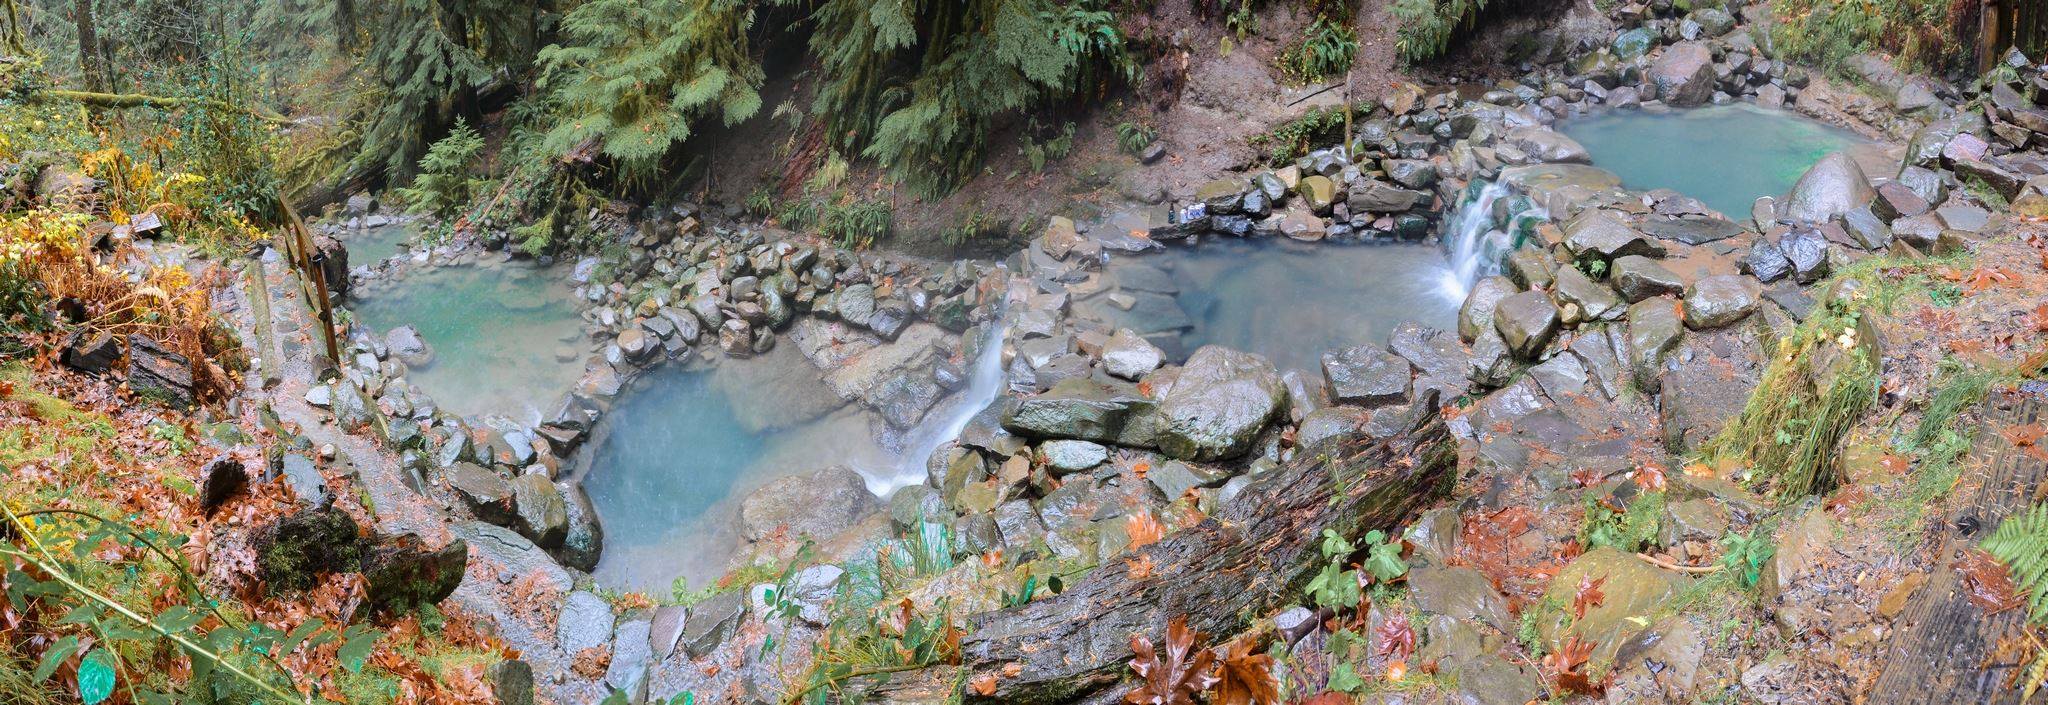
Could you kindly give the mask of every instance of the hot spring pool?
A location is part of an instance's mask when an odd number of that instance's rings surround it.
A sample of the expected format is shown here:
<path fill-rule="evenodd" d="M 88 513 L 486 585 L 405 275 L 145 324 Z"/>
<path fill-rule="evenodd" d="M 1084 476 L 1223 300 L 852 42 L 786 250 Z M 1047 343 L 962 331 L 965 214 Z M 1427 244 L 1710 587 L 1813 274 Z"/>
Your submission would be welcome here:
<path fill-rule="evenodd" d="M 842 464 L 854 465 L 884 456 L 874 441 L 881 423 L 877 417 L 841 403 L 794 346 L 783 345 L 758 358 L 720 360 L 714 367 L 671 365 L 645 373 L 624 392 L 588 448 L 581 481 L 602 523 L 607 543 L 594 574 L 607 587 L 662 590 L 679 576 L 700 587 L 719 577 L 745 540 L 738 527 L 739 505 L 750 491 L 775 478 Z"/>
<path fill-rule="evenodd" d="M 1178 359 L 1208 343 L 1263 354 L 1281 368 L 1318 372 L 1322 353 L 1363 344 L 1385 345 L 1392 330 L 1405 320 L 1445 329 L 1454 329 L 1459 305 L 1440 285 L 1447 267 L 1445 255 L 1432 243 L 1370 244 L 1302 243 L 1281 239 L 1243 240 L 1214 238 L 1191 247 L 1174 246 L 1162 252 L 1113 257 L 1105 278 L 1105 290 L 1075 304 L 1082 313 L 1140 332 Z"/>
<path fill-rule="evenodd" d="M 349 308 L 356 317 L 380 335 L 397 326 L 414 325 L 433 351 L 432 363 L 409 370 L 408 377 L 445 409 L 467 416 L 498 414 L 531 421 L 573 387 L 582 370 L 581 359 L 587 351 L 570 287 L 554 273 L 533 265 L 506 263 L 422 268 L 394 278 L 372 280 L 361 286 Z"/>
<path fill-rule="evenodd" d="M 1616 111 L 1558 123 L 1557 129 L 1587 147 L 1595 165 L 1619 175 L 1625 187 L 1644 190 L 1667 188 L 1697 199 L 1733 220 L 1747 219 L 1756 197 L 1785 195 L 1804 172 L 1826 154 L 1865 143 L 1853 133 L 1788 112 L 1743 103 L 1661 113 L 1636 110 Z"/>

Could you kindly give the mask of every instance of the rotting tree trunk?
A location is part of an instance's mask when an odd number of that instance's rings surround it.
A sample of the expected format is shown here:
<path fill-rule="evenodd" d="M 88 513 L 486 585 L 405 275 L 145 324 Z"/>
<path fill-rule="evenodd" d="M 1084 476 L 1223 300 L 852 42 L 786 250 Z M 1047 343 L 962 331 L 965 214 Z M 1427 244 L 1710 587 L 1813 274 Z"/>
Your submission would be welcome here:
<path fill-rule="evenodd" d="M 1953 503 L 1951 514 L 1928 526 L 1938 527 L 1933 566 L 1892 623 L 1893 633 L 1881 673 L 1870 692 L 1886 695 L 1886 702 L 1904 705 L 1946 705 L 1954 703 L 2006 704 L 2023 702 L 2022 690 L 2007 680 L 2028 665 L 2001 654 L 2000 641 L 2019 638 L 2028 621 L 2025 607 L 1988 613 L 1972 600 L 1966 577 L 1956 567 L 1960 559 L 2005 519 L 2027 509 L 2048 474 L 2048 463 L 2016 446 L 1999 431 L 2009 426 L 2036 423 L 2048 417 L 2048 403 L 2034 397 L 2000 399 L 1995 391 L 1985 406 L 1971 457 L 1989 461 L 1980 466 L 1970 464 L 1958 486 L 1970 488 L 1962 500 Z"/>
<path fill-rule="evenodd" d="M 1133 633 L 1159 638 L 1171 617 L 1185 615 L 1192 628 L 1213 636 L 1237 634 L 1267 614 L 1300 598 L 1300 592 L 1324 564 L 1319 547 L 1322 531 L 1331 528 L 1346 536 L 1398 526 L 1447 490 L 1455 476 L 1456 450 L 1442 422 L 1433 422 L 1413 434 L 1388 441 L 1322 445 L 1250 487 L 1215 516 L 1139 551 L 1154 561 L 1150 577 L 1132 580 L 1129 561 L 1114 559 L 1055 597 L 977 617 L 962 645 L 963 663 L 975 676 L 997 673 L 997 692 L 973 701 L 1033 704 L 1073 702 L 1099 693 L 1124 678 Z M 1011 663 L 1022 667 L 1017 677 L 1000 676 Z"/>

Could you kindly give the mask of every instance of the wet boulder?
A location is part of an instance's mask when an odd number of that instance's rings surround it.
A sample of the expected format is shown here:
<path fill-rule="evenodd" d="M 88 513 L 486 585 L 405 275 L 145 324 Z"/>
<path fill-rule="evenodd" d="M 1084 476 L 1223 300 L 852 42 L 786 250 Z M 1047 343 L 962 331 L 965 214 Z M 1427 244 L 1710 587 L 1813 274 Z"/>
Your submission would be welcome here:
<path fill-rule="evenodd" d="M 414 326 L 409 324 L 394 328 L 387 332 L 384 341 L 390 355 L 397 358 L 409 366 L 420 367 L 431 363 L 433 356 L 432 350 Z"/>
<path fill-rule="evenodd" d="M 1684 280 L 1654 259 L 1637 255 L 1619 257 L 1612 263 L 1611 276 L 1617 289 L 1627 302 L 1634 303 L 1655 296 L 1681 293 L 1685 284 Z"/>
<path fill-rule="evenodd" d="M 835 466 L 812 474 L 788 476 L 769 482 L 742 501 L 741 516 L 745 536 L 750 540 L 759 541 L 782 530 L 791 536 L 809 536 L 822 539 L 837 535 L 880 508 L 879 502 L 868 492 L 861 476 L 844 466 Z"/>
<path fill-rule="evenodd" d="M 588 572 L 594 570 L 601 556 L 604 542 L 603 529 L 591 501 L 580 485 L 573 483 L 557 482 L 556 486 L 563 498 L 567 515 L 567 529 L 561 546 L 551 552 L 565 566 Z"/>
<path fill-rule="evenodd" d="M 503 526 L 511 524 L 514 515 L 513 502 L 514 491 L 511 483 L 496 473 L 477 464 L 468 462 L 456 462 L 443 476 L 453 494 L 479 519 L 492 524 Z"/>
<path fill-rule="evenodd" d="M 1537 624 L 1539 636 L 1549 649 L 1558 649 L 1571 637 L 1594 645 L 1592 663 L 1612 663 L 1622 645 L 1651 624 L 1640 617 L 1654 613 L 1688 585 L 1688 579 L 1676 573 L 1668 573 L 1632 556 L 1609 547 L 1600 547 L 1586 552 L 1565 566 L 1551 582 L 1546 592 L 1546 599 L 1570 605 L 1582 580 L 1602 580 L 1603 601 L 1587 607 L 1581 617 L 1569 619 L 1562 613 L 1551 615 Z"/>
<path fill-rule="evenodd" d="M 1689 41 L 1671 45 L 1650 65 L 1649 78 L 1657 87 L 1658 97 L 1672 107 L 1693 107 L 1705 104 L 1713 93 L 1716 79 L 1712 51 L 1704 42 Z"/>
<path fill-rule="evenodd" d="M 1158 368 L 1163 362 L 1163 351 L 1128 328 L 1117 330 L 1104 344 L 1101 354 L 1104 369 L 1113 376 L 1134 381 Z"/>
<path fill-rule="evenodd" d="M 1560 306 L 1567 305 L 1576 306 L 1579 320 L 1571 322 L 1600 320 L 1620 315 L 1625 303 L 1612 288 L 1587 276 L 1576 267 L 1562 267 L 1557 270 L 1553 291 Z"/>
<path fill-rule="evenodd" d="M 144 396 L 154 398 L 176 408 L 190 408 L 196 401 L 190 360 L 183 355 L 170 350 L 151 338 L 143 335 L 129 335 L 128 342 L 127 384 L 131 390 Z"/>
<path fill-rule="evenodd" d="M 1507 277 L 1495 275 L 1479 280 L 1468 294 L 1461 306 L 1459 314 L 1459 335 L 1467 342 L 1475 342 L 1483 329 L 1491 329 L 1495 311 L 1501 300 L 1520 291 Z"/>
<path fill-rule="evenodd" d="M 1629 308 L 1627 334 L 1628 364 L 1637 387 L 1653 393 L 1658 389 L 1659 372 L 1665 355 L 1674 349 L 1685 333 L 1685 328 L 1679 302 L 1667 297 L 1654 297 L 1634 304 Z"/>
<path fill-rule="evenodd" d="M 1702 279 L 1687 288 L 1684 297 L 1684 323 L 1689 329 L 1702 330 L 1724 327 L 1738 322 L 1756 310 L 1761 300 L 1761 288 L 1754 279 L 1737 275 L 1718 275 Z"/>
<path fill-rule="evenodd" d="M 1663 246 L 1628 224 L 1617 214 L 1609 210 L 1594 209 L 1583 212 L 1563 224 L 1566 247 L 1578 257 L 1596 256 L 1607 261 L 1623 256 L 1634 255 L 1662 257 L 1666 254 Z"/>
<path fill-rule="evenodd" d="M 1786 202 L 1786 216 L 1792 220 L 1813 223 L 1823 223 L 1873 201 L 1875 193 L 1862 169 L 1845 152 L 1834 152 L 1824 157 L 1806 172 L 1795 184 Z"/>
<path fill-rule="evenodd" d="M 1215 346 L 1204 346 L 1191 357 L 1157 408 L 1162 421 L 1157 440 L 1162 451 L 1178 459 L 1202 461 L 1233 458 L 1248 450 L 1256 433 L 1285 410 L 1288 392 L 1276 368 L 1262 356 Z"/>
<path fill-rule="evenodd" d="M 1410 399 L 1412 368 L 1406 359 L 1371 345 L 1362 345 L 1343 350 L 1323 353 L 1321 360 L 1324 376 L 1332 399 L 1341 404 L 1358 404 L 1369 408 L 1404 403 Z"/>
<path fill-rule="evenodd" d="M 259 532 L 255 540 L 257 573 L 272 594 L 302 591 L 315 587 L 319 575 L 333 572 L 353 572 L 359 568 L 363 551 L 363 543 L 358 526 L 347 514 L 331 507 L 306 509 L 287 516 Z"/>
<path fill-rule="evenodd" d="M 1541 292 L 1532 291 L 1518 293 L 1502 299 L 1495 309 L 1493 324 L 1509 351 L 1518 358 L 1530 360 L 1543 350 L 1557 330 L 1559 322 L 1559 312 L 1548 296 Z"/>
<path fill-rule="evenodd" d="M 414 534 L 405 534 L 382 542 L 368 550 L 362 560 L 362 570 L 366 583 L 366 608 L 376 613 L 409 613 L 424 607 L 438 604 L 455 590 L 462 580 L 468 558 L 468 545 L 459 537 L 438 548 L 429 548 Z"/>
<path fill-rule="evenodd" d="M 1139 395 L 1110 385 L 1084 378 L 1063 379 L 1043 393 L 1032 397 L 1012 399 L 1005 405 L 1001 420 L 1002 428 L 1011 433 L 1034 438 L 1064 438 L 1114 443 L 1120 435 L 1128 418 L 1149 409 L 1153 403 Z"/>
<path fill-rule="evenodd" d="M 1792 264 L 1782 248 L 1777 242 L 1760 238 L 1749 248 L 1737 263 L 1740 271 L 1750 274 L 1760 281 L 1767 283 L 1783 279 L 1791 274 L 1793 270 Z"/>
<path fill-rule="evenodd" d="M 569 525 L 566 503 L 561 493 L 545 475 L 540 473 L 527 473 L 510 481 L 513 492 L 514 520 L 511 527 L 543 549 L 559 548 L 566 537 Z"/>
<path fill-rule="evenodd" d="M 1108 449 L 1103 445 L 1087 441 L 1061 439 L 1048 441 L 1038 447 L 1038 459 L 1057 475 L 1063 475 L 1088 470 L 1100 465 L 1108 460 Z"/>
<path fill-rule="evenodd" d="M 1543 127 L 1528 126 L 1510 129 L 1505 137 L 1505 143 L 1520 150 L 1536 162 L 1590 164 L 1593 158 L 1585 147 L 1562 133 Z"/>

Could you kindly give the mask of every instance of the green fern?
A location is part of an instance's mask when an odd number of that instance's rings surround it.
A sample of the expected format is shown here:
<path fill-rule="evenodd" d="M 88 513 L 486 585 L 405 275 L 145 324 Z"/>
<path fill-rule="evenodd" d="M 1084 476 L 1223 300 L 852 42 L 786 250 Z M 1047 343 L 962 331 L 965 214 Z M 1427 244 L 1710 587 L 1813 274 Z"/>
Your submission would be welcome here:
<path fill-rule="evenodd" d="M 419 172 L 412 187 L 396 189 L 411 211 L 431 214 L 444 220 L 452 217 L 471 201 L 479 181 L 468 173 L 474 157 L 484 146 L 484 139 L 463 120 L 458 119 L 447 136 L 433 144 L 418 165 Z"/>
<path fill-rule="evenodd" d="M 2048 505 L 2037 504 L 2004 520 L 1995 531 L 1980 544 L 1982 549 L 2006 565 L 2014 584 L 2025 594 L 2029 607 L 2029 619 L 2036 623 L 2048 622 L 2048 570 Z"/>

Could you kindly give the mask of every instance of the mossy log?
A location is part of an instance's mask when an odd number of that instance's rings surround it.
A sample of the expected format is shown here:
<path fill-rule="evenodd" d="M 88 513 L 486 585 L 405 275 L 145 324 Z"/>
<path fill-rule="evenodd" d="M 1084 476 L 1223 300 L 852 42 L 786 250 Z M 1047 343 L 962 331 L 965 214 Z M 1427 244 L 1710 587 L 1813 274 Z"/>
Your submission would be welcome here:
<path fill-rule="evenodd" d="M 212 99 L 191 97 L 161 96 L 132 93 L 109 93 L 60 89 L 40 89 L 29 93 L 29 99 L 36 101 L 70 101 L 97 108 L 119 109 L 145 107 L 169 109 L 197 106 L 208 106 L 230 111 L 246 113 L 259 119 L 275 123 L 292 123 L 291 119 L 259 106 L 243 106 Z"/>
<path fill-rule="evenodd" d="M 1350 536 L 1398 526 L 1447 490 L 1455 477 L 1456 449 L 1442 423 L 1434 421 L 1414 433 L 1383 442 L 1328 443 L 1315 448 L 1251 486 L 1214 516 L 1136 552 L 1154 563 L 1149 576 L 1133 579 L 1130 559 L 1113 559 L 1055 597 L 976 617 L 962 646 L 963 663 L 972 677 L 996 673 L 997 692 L 970 701 L 1032 704 L 1070 702 L 1096 695 L 1124 678 L 1131 635 L 1144 634 L 1158 640 L 1172 617 L 1185 615 L 1191 628 L 1213 636 L 1238 634 L 1271 612 L 1301 599 L 1301 591 L 1324 564 L 1318 547 L 1325 528 Z M 1006 666 L 1022 667 L 1015 677 L 1001 676 Z"/>

